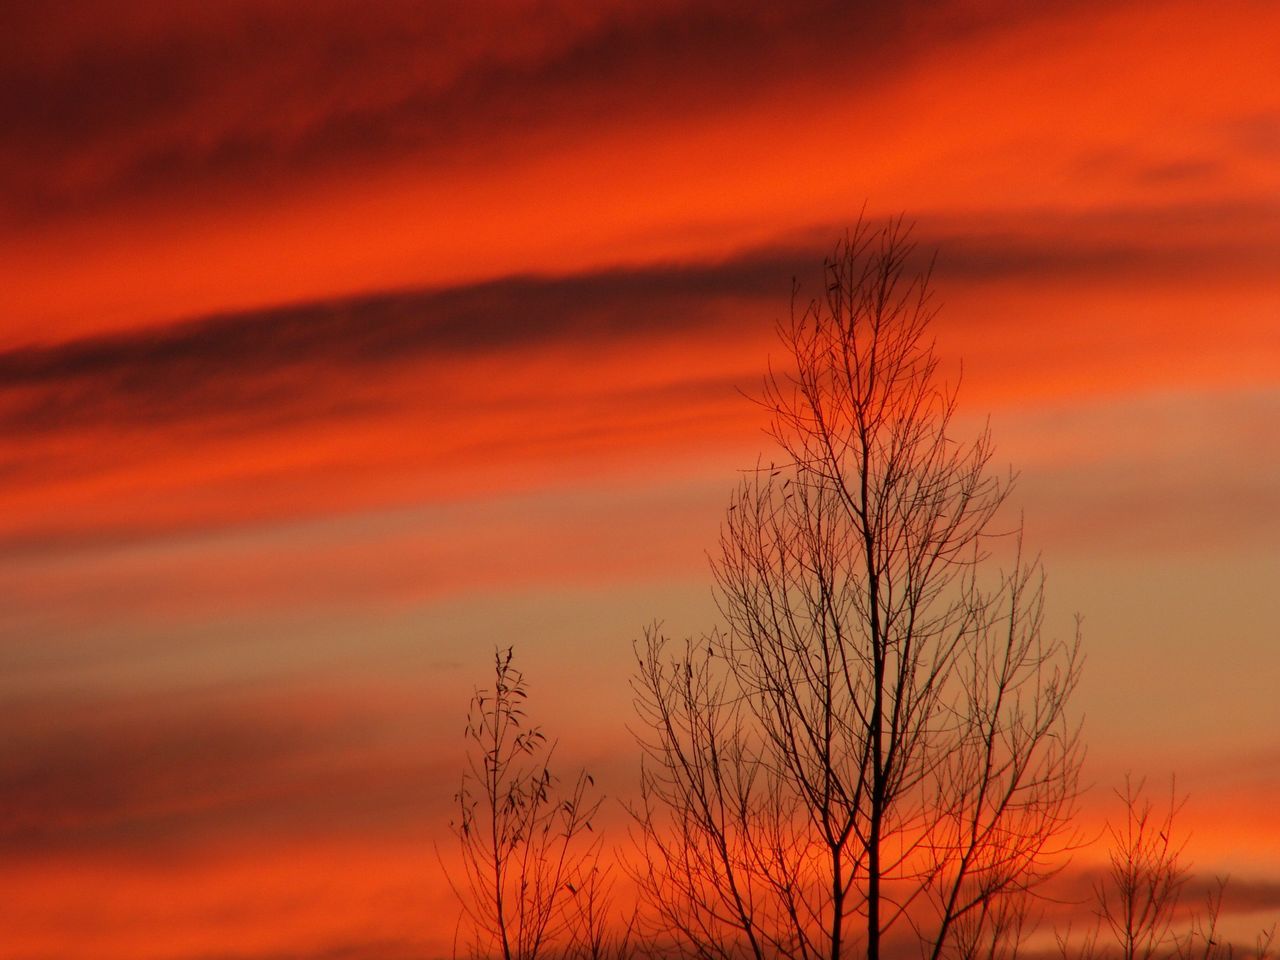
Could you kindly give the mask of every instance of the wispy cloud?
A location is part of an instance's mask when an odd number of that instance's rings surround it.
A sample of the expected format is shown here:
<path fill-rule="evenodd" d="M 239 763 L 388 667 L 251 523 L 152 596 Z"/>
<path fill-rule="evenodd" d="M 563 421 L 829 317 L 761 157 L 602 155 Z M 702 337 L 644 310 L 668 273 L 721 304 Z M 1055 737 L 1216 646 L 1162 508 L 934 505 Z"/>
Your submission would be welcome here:
<path fill-rule="evenodd" d="M 4 210 L 17 219 L 45 218 L 108 202 L 128 202 L 190 189 L 252 191 L 286 188 L 291 178 L 410 156 L 436 169 L 453 164 L 509 160 L 517 150 L 544 148 L 547 130 L 595 129 L 722 108 L 811 74 L 852 82 L 874 82 L 903 70 L 948 40 L 1028 15 L 1018 4 L 835 3 L 809 0 L 788 5 L 663 3 L 434 5 L 397 2 L 359 9 L 340 3 L 223 4 L 178 17 L 132 2 L 102 4 L 89 14 L 56 4 L 30 8 L 15 18 L 8 33 L 0 110 L 9 146 L 0 159 L 10 190 Z"/>
<path fill-rule="evenodd" d="M 165 859 L 222 845 L 334 834 L 335 823 L 359 824 L 365 834 L 372 822 L 393 833 L 421 816 L 407 798 L 427 792 L 441 774 L 404 734 L 415 711 L 402 694 L 370 693 L 365 700 L 349 686 L 269 692 L 193 691 L 182 697 L 62 698 L 56 711 L 10 703 L 4 709 L 7 724 L 18 732 L 0 767 L 0 858 L 7 860 L 80 855 L 109 859 Z M 399 698 L 399 710 L 387 709 Z"/>

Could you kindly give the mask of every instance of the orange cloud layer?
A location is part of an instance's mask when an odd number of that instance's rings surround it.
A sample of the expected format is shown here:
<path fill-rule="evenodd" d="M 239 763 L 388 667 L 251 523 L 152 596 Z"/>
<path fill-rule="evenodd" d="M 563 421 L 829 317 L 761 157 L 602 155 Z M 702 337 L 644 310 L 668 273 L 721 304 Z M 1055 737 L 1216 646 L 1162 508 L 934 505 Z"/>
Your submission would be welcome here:
<path fill-rule="evenodd" d="M 271 60 L 287 79 L 253 69 L 226 70 L 219 31 L 272 41 L 234 26 L 181 28 L 186 47 L 147 34 L 93 66 L 109 82 L 125 83 L 114 102 L 133 112 L 101 126 L 104 137 L 134 139 L 141 190 L 124 213 L 76 202 L 77 218 L 13 223 L 1 240 L 12 340 L 47 339 L 172 316 L 396 286 L 723 252 L 783 230 L 852 217 L 869 195 L 878 209 L 911 205 L 913 212 L 1084 209 L 1274 198 L 1276 89 L 1272 80 L 1274 7 L 1258 3 L 1224 7 L 1210 19 L 1194 4 L 1074 7 L 1021 20 L 999 6 L 983 16 L 934 23 L 923 5 L 841 16 L 822 4 L 735 18 L 736 36 L 718 16 L 670 6 L 643 12 L 561 15 L 557 26 L 532 30 L 526 51 L 453 52 L 428 58 L 439 67 L 402 67 L 418 38 L 446 33 L 428 19 L 405 25 L 406 11 L 374 19 L 351 38 L 351 60 L 338 64 L 306 43 L 332 26 L 324 16 L 295 23 L 296 64 Z M 82 121 L 94 102 L 66 96 L 65 116 L 35 121 L 15 105 L 27 137 L 73 158 L 99 148 Z M 69 52 L 67 62 L 25 69 L 19 80 L 71 91 L 89 69 Z M 470 146 L 463 163 L 432 158 L 440 144 Z M 200 141 L 206 114 L 233 129 Z M 299 124 L 291 114 L 324 105 L 325 118 Z M 165 71 L 197 71 L 186 82 L 158 84 Z M 363 94 L 362 85 L 394 82 L 407 87 Z M 251 44 L 240 52 L 249 66 L 257 64 Z M 32 176 L 53 176 L 45 163 Z"/>
<path fill-rule="evenodd" d="M 820 291 L 820 255 L 863 208 L 918 217 L 922 259 L 938 246 L 939 346 L 953 374 L 963 357 L 966 426 L 991 411 L 999 455 L 1022 467 L 1028 525 L 1080 597 L 1100 679 L 1085 692 L 1107 773 L 1126 756 L 1186 763 L 1196 864 L 1248 871 L 1245 900 L 1274 909 L 1280 850 L 1273 813 L 1276 717 L 1263 690 L 1275 661 L 1265 641 L 1280 502 L 1274 430 L 1279 392 L 1280 9 L 1269 3 L 1120 3 L 772 4 L 653 2 L 458 5 L 229 2 L 200 9 L 113 0 L 91 6 L 30 5 L 0 35 L 0 298 L 0 717 L 9 747 L 0 762 L 0 922 L 7 950 L 24 960 L 445 956 L 454 918 L 430 846 L 443 838 L 470 670 L 496 642 L 529 649 L 571 756 L 596 756 L 619 791 L 627 789 L 625 640 L 647 616 L 712 617 L 701 565 L 734 473 L 767 449 L 759 411 L 737 395 L 761 374 L 793 277 Z M 1240 746 L 1225 774 L 1204 763 L 1226 740 Z M 1090 799 L 1084 824 L 1101 824 L 1103 802 Z"/>

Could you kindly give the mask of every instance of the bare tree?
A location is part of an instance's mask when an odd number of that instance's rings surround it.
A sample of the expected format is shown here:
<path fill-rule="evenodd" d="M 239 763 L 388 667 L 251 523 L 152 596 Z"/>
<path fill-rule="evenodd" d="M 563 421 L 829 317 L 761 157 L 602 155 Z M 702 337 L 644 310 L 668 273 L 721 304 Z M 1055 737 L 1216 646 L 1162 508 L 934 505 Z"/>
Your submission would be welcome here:
<path fill-rule="evenodd" d="M 593 949 L 607 942 L 602 926 L 608 891 L 600 866 L 600 841 L 586 837 L 601 801 L 592 795 L 594 780 L 582 771 L 565 791 L 550 768 L 554 747 L 538 726 L 529 725 L 525 710 L 527 691 L 523 676 L 513 665 L 513 650 L 495 651 L 493 688 L 475 690 L 464 733 L 469 743 L 468 767 L 456 797 L 457 817 L 450 826 L 458 840 L 464 874 L 453 887 L 460 900 L 467 947 L 472 958 L 499 957 L 503 960 L 533 960 L 553 953 L 599 960 Z"/>
<path fill-rule="evenodd" d="M 1240 948 L 1221 932 L 1219 923 L 1229 882 L 1227 876 L 1216 877 L 1207 887 L 1200 910 L 1183 905 L 1183 895 L 1192 878 L 1191 867 L 1184 857 L 1187 838 L 1176 823 L 1187 798 L 1179 796 L 1171 780 L 1167 802 L 1157 805 L 1148 797 L 1145 782 L 1128 776 L 1116 794 L 1123 807 L 1123 817 L 1107 824 L 1106 835 L 1109 845 L 1107 869 L 1093 885 L 1097 924 L 1076 944 L 1067 936 L 1058 937 L 1062 957 L 1089 960 L 1233 960 L 1237 955 L 1262 960 L 1269 957 L 1276 932 L 1275 924 L 1258 932 L 1251 949 Z"/>
<path fill-rule="evenodd" d="M 1229 883 L 1229 878 L 1220 875 L 1205 894 L 1203 911 L 1192 916 L 1189 931 L 1176 939 L 1175 956 L 1180 960 L 1236 960 L 1237 956 L 1251 960 L 1269 960 L 1273 955 L 1273 948 L 1280 925 L 1274 922 L 1256 932 L 1251 948 L 1240 948 L 1219 931 L 1219 921 L 1223 907 L 1223 902 Z"/>
<path fill-rule="evenodd" d="M 1095 896 L 1099 918 L 1122 960 L 1146 960 L 1171 954 L 1178 943 L 1173 924 L 1190 868 L 1181 860 L 1185 842 L 1175 831 L 1175 821 L 1186 800 L 1178 798 L 1171 781 L 1168 805 L 1159 811 L 1144 792 L 1145 783 L 1126 776 L 1123 788 L 1116 792 L 1125 809 L 1123 820 L 1108 824 L 1107 831 L 1110 840 L 1109 869 L 1095 885 Z M 1217 902 L 1210 902 L 1209 923 L 1216 924 L 1221 888 Z"/>
<path fill-rule="evenodd" d="M 881 229 L 858 226 L 826 263 L 826 294 L 778 326 L 788 364 L 766 378 L 762 402 L 770 412 L 780 462 L 749 472 L 732 498 L 712 565 L 723 628 L 674 648 L 655 626 L 637 645 L 636 697 L 644 762 L 641 796 L 633 811 L 641 856 L 635 874 L 648 910 L 648 932 L 695 957 L 839 959 L 860 952 L 879 960 L 885 936 L 896 929 L 927 959 L 1003 955 L 986 944 L 1005 943 L 1021 926 L 1013 906 L 1057 868 L 1076 794 L 1081 748 L 1066 706 L 1080 671 L 1079 637 L 1061 642 L 1043 635 L 1043 577 L 1038 562 L 1022 557 L 1020 532 L 995 528 L 1013 480 L 991 474 L 992 442 L 986 430 L 964 445 L 953 437 L 956 391 L 942 384 L 928 326 L 934 315 L 926 275 L 909 275 L 910 232 L 897 223 Z M 994 572 L 988 556 L 1000 535 L 1011 548 L 1010 569 Z"/>

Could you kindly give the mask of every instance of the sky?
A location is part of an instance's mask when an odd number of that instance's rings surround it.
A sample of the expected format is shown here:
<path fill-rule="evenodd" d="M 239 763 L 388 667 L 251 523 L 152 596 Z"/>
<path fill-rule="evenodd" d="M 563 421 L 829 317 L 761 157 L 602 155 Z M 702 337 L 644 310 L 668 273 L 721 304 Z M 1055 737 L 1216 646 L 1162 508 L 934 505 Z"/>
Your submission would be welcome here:
<path fill-rule="evenodd" d="M 1280 7 L 1272 3 L 754 2 L 226 2 L 202 5 L 107 1 L 8 5 L 0 15 L 0 869 L 0 956 L 6 960 L 397 960 L 448 955 L 456 910 L 440 873 L 468 700 L 498 646 L 515 645 L 536 711 L 567 765 L 587 764 L 613 799 L 635 788 L 636 760 L 629 734 L 631 643 L 656 618 L 675 634 L 714 624 L 707 559 L 737 473 L 771 451 L 751 401 L 793 293 L 819 289 L 822 258 L 855 221 L 905 215 L 933 267 L 938 351 L 963 371 L 960 428 L 992 427 L 997 462 L 1021 473 L 1013 503 L 1048 572 L 1048 628 L 1063 633 L 1082 614 L 1087 664 L 1076 702 L 1088 747 L 1083 821 L 1100 825 L 1126 771 L 1187 794 L 1188 856 L 1201 876 L 1230 872 L 1232 914 L 1280 915 L 1280 251 Z"/>

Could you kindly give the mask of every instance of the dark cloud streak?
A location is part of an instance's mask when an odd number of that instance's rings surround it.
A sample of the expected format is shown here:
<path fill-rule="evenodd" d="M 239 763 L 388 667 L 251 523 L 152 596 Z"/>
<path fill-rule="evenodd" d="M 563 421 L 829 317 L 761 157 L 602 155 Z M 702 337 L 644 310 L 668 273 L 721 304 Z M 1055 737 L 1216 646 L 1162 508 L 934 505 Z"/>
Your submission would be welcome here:
<path fill-rule="evenodd" d="M 0 860 L 61 853 L 122 852 L 143 857 L 220 837 L 305 835 L 310 831 L 332 833 L 334 823 L 348 823 L 360 831 L 377 822 L 395 830 L 416 819 L 419 797 L 430 794 L 442 771 L 417 759 L 413 748 L 395 746 L 405 719 L 330 693 L 310 702 L 286 690 L 271 695 L 198 695 L 186 704 L 143 698 L 128 709 L 122 702 L 69 700 L 24 710 L 6 705 L 7 727 L 16 731 L 0 764 Z"/>
<path fill-rule="evenodd" d="M 640 343 L 665 333 L 716 330 L 728 321 L 716 304 L 752 301 L 764 317 L 784 315 L 792 278 L 800 278 L 802 295 L 818 288 L 818 263 L 838 229 L 830 226 L 719 262 L 653 265 L 558 277 L 519 276 L 452 288 L 404 290 L 193 319 L 164 326 L 0 353 L 0 433 L 18 436 L 94 426 L 147 426 L 195 421 L 268 429 L 283 423 L 366 412 L 370 398 L 333 391 L 334 381 L 346 383 L 393 369 L 417 369 L 430 384 L 429 361 L 446 363 L 572 344 Z M 1208 272 L 1264 277 L 1280 253 L 1280 206 L 1184 207 L 1163 211 L 999 224 L 942 224 L 919 236 L 921 259 L 938 249 L 937 281 L 941 284 L 1027 279 L 1131 282 L 1143 277 L 1175 282 Z"/>
<path fill-rule="evenodd" d="M 204 191 L 283 190 L 299 176 L 411 157 L 429 164 L 492 162 L 572 131 L 594 133 L 637 117 L 695 113 L 736 105 L 795 80 L 877 83 L 892 77 L 934 44 L 1006 21 L 1016 7 L 1006 3 L 928 5 L 917 0 L 889 3 L 811 1 L 786 4 L 660 4 L 590 11 L 566 5 L 500 11 L 480 5 L 293 3 L 206 8 L 199 22 L 145 21 L 148 29 L 128 30 L 140 8 L 118 3 L 109 31 L 97 42 L 54 43 L 41 59 L 21 54 L 41 36 L 74 31 L 84 14 L 54 4 L 45 18 L 28 14 L 12 25 L 5 68 L 0 68 L 0 122 L 7 131 L 0 158 L 6 184 L 0 215 L 25 223 L 109 203 Z"/>
<path fill-rule="evenodd" d="M 770 250 L 723 264 L 616 270 L 565 278 L 516 277 L 454 289 L 405 291 L 197 319 L 162 328 L 102 336 L 61 345 L 25 347 L 0 354 L 0 431 L 16 434 L 73 428 L 96 423 L 107 425 L 160 423 L 291 404 L 308 381 L 324 389 L 324 374 L 409 364 L 424 358 L 447 360 L 536 347 L 559 341 L 585 342 L 636 339 L 705 323 L 707 301 L 720 297 L 765 297 L 783 304 L 789 275 L 812 269 L 814 257 Z"/>

